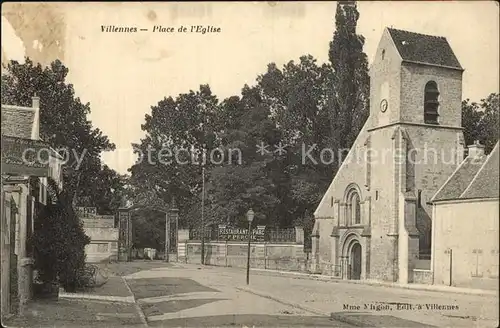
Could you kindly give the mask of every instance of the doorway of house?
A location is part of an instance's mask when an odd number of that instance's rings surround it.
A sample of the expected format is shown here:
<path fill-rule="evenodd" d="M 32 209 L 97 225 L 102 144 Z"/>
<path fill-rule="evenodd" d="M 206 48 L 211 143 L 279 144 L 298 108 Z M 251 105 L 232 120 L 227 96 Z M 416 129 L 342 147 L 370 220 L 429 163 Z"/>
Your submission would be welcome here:
<path fill-rule="evenodd" d="M 351 263 L 351 271 L 350 278 L 353 280 L 360 280 L 361 278 L 361 270 L 362 266 L 361 261 L 361 245 L 357 242 L 352 246 L 350 256 L 352 262 Z"/>

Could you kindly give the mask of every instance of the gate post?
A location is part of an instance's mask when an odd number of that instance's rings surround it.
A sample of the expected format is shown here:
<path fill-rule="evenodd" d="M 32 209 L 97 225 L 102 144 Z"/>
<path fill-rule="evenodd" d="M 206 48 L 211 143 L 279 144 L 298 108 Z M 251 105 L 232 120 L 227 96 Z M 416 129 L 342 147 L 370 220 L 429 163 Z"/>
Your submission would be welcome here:
<path fill-rule="evenodd" d="M 119 229 L 118 252 L 118 261 L 131 261 L 132 231 L 132 225 L 131 221 L 130 212 L 128 208 L 123 207 L 118 209 L 118 225 Z"/>
<path fill-rule="evenodd" d="M 179 237 L 178 234 L 178 227 L 179 211 L 176 205 L 173 201 L 172 207 L 169 211 L 167 226 L 169 227 L 169 235 L 166 235 L 169 241 L 169 247 L 167 255 L 169 260 L 175 256 L 175 261 L 177 261 Z M 172 225 L 174 226 L 172 230 Z"/>

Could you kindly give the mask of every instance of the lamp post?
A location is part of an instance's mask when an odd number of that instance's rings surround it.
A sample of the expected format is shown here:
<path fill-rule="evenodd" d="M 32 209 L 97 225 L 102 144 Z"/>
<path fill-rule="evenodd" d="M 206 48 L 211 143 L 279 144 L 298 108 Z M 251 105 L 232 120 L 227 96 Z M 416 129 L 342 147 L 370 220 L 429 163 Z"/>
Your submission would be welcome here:
<path fill-rule="evenodd" d="M 204 265 L 205 263 L 205 227 L 204 214 L 205 194 L 205 169 L 206 168 L 202 167 L 202 194 L 201 215 L 201 264 Z"/>
<path fill-rule="evenodd" d="M 169 212 L 165 211 L 165 225 L 166 223 L 165 232 L 165 256 L 164 258 L 165 262 L 169 262 L 169 258 L 170 240 L 170 222 L 169 218 L 168 213 Z"/>
<path fill-rule="evenodd" d="M 249 283 L 249 279 L 250 261 L 250 254 L 251 234 L 251 224 L 253 220 L 254 216 L 254 213 L 252 209 L 251 209 L 247 212 L 248 228 L 248 245 L 247 262 L 246 281 L 247 286 Z"/>

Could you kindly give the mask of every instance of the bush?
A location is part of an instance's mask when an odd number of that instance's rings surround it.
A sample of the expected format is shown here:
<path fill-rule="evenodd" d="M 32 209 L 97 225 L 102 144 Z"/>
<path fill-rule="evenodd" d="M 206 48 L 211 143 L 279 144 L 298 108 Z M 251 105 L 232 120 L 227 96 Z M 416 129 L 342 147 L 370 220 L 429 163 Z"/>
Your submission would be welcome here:
<path fill-rule="evenodd" d="M 33 244 L 35 263 L 35 267 L 39 273 L 39 279 L 43 282 L 59 282 L 67 291 L 73 291 L 84 284 L 85 260 L 85 246 L 90 243 L 90 238 L 84 234 L 83 224 L 78 217 L 66 195 L 60 192 L 54 181 L 50 179 L 49 184 L 51 191 L 47 206 L 41 205 L 35 222 L 35 226 L 33 238 Z"/>

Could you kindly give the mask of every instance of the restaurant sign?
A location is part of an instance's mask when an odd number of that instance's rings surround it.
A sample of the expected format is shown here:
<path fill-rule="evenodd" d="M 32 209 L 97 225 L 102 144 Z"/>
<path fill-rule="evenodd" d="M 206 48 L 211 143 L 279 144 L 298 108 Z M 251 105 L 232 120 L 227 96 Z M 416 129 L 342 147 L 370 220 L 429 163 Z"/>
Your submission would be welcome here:
<path fill-rule="evenodd" d="M 248 229 L 234 228 L 229 227 L 229 228 L 224 225 L 219 225 L 218 230 L 218 240 L 235 241 L 244 241 L 248 240 Z M 252 241 L 264 241 L 265 226 L 257 226 L 257 228 L 252 229 L 251 238 Z"/>
<path fill-rule="evenodd" d="M 39 140 L 35 140 L 6 136 L 2 136 L 1 145 L 1 170 L 2 174 L 20 175 L 44 177 L 47 177 L 49 172 L 49 155 L 50 149 L 47 144 Z"/>

